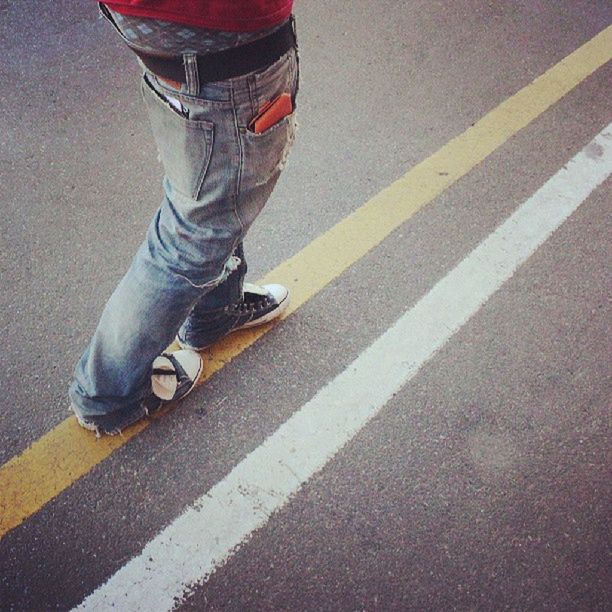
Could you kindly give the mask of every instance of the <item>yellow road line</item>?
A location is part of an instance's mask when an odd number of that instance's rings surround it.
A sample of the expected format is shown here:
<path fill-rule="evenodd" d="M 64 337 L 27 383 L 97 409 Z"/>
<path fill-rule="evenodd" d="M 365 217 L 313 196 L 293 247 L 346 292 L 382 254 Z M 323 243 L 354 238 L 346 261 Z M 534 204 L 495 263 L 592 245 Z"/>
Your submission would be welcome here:
<path fill-rule="evenodd" d="M 379 243 L 395 229 L 467 173 L 519 131 L 539 116 L 596 70 L 612 58 L 612 26 L 610 26 L 520 91 L 487 114 L 471 128 L 452 140 L 430 157 L 413 168 L 358 209 L 267 275 L 261 282 L 279 282 L 289 287 L 292 293 L 292 303 L 287 313 L 292 313 Z M 123 435 L 98 439 L 78 426 L 71 416 L 0 468 L 0 537 L 20 524 L 149 425 L 144 421 L 124 431 Z M 230 336 L 216 346 L 208 356 L 203 381 L 252 344 L 270 328 L 265 327 Z"/>

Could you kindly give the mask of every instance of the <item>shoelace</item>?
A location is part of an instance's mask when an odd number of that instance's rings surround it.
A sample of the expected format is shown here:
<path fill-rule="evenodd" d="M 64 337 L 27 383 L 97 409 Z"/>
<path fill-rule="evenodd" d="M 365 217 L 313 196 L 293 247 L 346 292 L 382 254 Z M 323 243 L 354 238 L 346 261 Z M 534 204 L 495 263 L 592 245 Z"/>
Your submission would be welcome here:
<path fill-rule="evenodd" d="M 242 313 L 260 310 L 268 306 L 270 302 L 269 296 L 260 296 L 260 300 L 249 301 L 243 300 L 233 306 L 233 309 Z"/>

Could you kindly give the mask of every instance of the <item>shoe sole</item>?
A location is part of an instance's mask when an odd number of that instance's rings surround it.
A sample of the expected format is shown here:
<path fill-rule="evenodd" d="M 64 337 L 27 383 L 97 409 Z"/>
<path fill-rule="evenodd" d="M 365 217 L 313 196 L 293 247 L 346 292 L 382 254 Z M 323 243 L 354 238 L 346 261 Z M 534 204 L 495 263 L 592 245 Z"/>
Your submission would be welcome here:
<path fill-rule="evenodd" d="M 266 315 L 254 321 L 250 321 L 238 327 L 229 330 L 225 335 L 211 343 L 200 347 L 196 347 L 183 343 L 177 335 L 176 341 L 182 349 L 192 350 L 197 352 L 202 351 L 212 346 L 218 341 L 234 332 L 259 326 L 268 323 L 281 316 L 289 306 L 290 300 L 290 293 L 288 292 L 284 299 L 280 302 L 277 308 Z"/>
<path fill-rule="evenodd" d="M 193 383 L 189 389 L 182 395 L 178 398 L 171 400 L 161 400 L 167 403 L 172 403 L 177 401 L 181 401 L 183 399 L 193 391 L 197 385 L 197 382 L 202 374 L 204 367 L 204 360 L 200 357 L 200 363 L 199 368 L 197 373 L 193 379 Z"/>

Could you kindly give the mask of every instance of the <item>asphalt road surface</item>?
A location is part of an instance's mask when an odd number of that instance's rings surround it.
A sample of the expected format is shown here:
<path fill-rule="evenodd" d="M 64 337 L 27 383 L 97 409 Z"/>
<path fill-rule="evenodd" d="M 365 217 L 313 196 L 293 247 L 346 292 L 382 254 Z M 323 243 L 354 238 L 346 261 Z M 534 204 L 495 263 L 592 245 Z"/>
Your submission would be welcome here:
<path fill-rule="evenodd" d="M 0 258 L 2 330 L 0 440 L 0 609 L 235 610 L 608 610 L 612 607 L 610 557 L 610 428 L 611 382 L 610 309 L 612 6 L 609 0 L 296 1 L 302 76 L 298 138 L 281 181 L 246 242 L 251 281 L 272 273 L 293 290 L 293 309 L 283 321 L 259 334 L 234 335 L 206 355 L 206 380 L 180 405 L 120 437 L 99 440 L 76 426 L 65 393 L 74 367 L 114 286 L 125 271 L 161 198 L 160 168 L 139 95 L 138 67 L 89 0 L 0 0 Z"/>

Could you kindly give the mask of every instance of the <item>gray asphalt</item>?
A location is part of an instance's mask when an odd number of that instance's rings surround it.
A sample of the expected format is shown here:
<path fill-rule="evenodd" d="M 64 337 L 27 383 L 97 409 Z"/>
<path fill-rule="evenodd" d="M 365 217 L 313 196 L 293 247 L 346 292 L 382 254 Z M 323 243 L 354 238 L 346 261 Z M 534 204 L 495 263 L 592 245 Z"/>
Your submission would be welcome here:
<path fill-rule="evenodd" d="M 395 610 L 496 609 L 606 610 L 611 608 L 610 535 L 610 180 L 606 181 L 345 449 L 182 606 L 187 609 Z M 0 609 L 9 610 L 70 609 L 111 575 L 187 506 L 219 480 L 356 357 L 609 122 L 612 66 L 606 65 L 513 138 L 199 390 L 0 541 Z M 138 93 L 138 71 L 133 59 L 96 15 L 95 3 L 76 0 L 0 1 L 0 200 L 3 345 L 1 372 L 0 460 L 10 459 L 67 417 L 66 386 L 104 303 L 127 266 L 160 199 L 160 170 Z M 607 1 L 485 2 L 481 0 L 329 3 L 296 2 L 302 65 L 298 139 L 278 188 L 245 244 L 253 279 L 272 269 L 612 22 L 612 5 Z"/>

